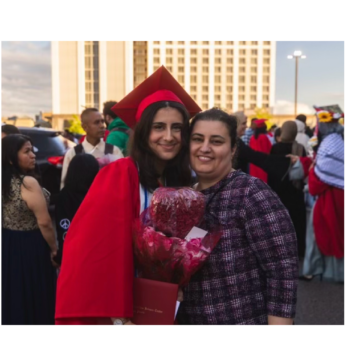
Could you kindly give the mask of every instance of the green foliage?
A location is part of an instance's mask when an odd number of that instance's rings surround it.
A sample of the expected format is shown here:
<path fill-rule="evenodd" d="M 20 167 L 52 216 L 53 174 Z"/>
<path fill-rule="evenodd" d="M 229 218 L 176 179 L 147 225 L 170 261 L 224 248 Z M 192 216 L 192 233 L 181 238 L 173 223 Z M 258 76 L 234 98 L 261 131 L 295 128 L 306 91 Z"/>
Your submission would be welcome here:
<path fill-rule="evenodd" d="M 77 134 L 85 134 L 85 132 L 81 125 L 81 123 L 80 119 L 78 115 L 73 115 L 73 119 L 71 120 L 69 120 L 70 126 L 68 129 L 70 133 Z"/>

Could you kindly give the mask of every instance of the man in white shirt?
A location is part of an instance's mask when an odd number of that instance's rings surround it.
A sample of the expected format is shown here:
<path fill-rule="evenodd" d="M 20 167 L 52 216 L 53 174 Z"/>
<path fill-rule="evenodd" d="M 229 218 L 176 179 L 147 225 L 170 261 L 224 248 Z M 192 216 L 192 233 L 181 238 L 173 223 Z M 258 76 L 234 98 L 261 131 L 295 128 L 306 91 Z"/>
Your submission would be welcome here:
<path fill-rule="evenodd" d="M 81 120 L 82 126 L 86 133 L 85 139 L 81 144 L 76 146 L 68 151 L 67 152 L 64 158 L 61 179 L 61 188 L 63 188 L 68 167 L 73 157 L 78 153 L 86 153 L 91 154 L 98 160 L 101 165 L 105 164 L 106 158 L 110 162 L 123 157 L 123 155 L 119 148 L 115 146 L 107 144 L 103 141 L 105 130 L 104 120 L 102 114 L 95 108 L 86 108 L 81 115 Z"/>

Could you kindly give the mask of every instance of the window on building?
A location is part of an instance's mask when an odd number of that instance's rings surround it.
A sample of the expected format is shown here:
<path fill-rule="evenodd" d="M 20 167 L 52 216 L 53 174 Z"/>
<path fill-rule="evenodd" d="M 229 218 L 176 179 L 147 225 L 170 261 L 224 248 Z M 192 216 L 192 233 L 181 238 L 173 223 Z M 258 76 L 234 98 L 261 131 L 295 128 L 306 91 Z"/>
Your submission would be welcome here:
<path fill-rule="evenodd" d="M 221 73 L 221 67 L 215 67 L 215 73 Z"/>
<path fill-rule="evenodd" d="M 246 54 L 246 50 L 245 49 L 241 49 L 239 52 L 239 53 L 241 56 L 245 56 Z"/>
<path fill-rule="evenodd" d="M 90 55 L 92 50 L 92 49 L 91 45 L 87 45 L 86 43 L 85 48 L 85 53 L 86 55 Z"/>
<path fill-rule="evenodd" d="M 209 76 L 207 75 L 203 75 L 202 78 L 203 83 L 209 83 Z"/>
<path fill-rule="evenodd" d="M 265 83 L 269 83 L 269 76 L 263 76 L 263 82 Z"/>
<path fill-rule="evenodd" d="M 221 64 L 221 58 L 215 58 L 215 64 Z"/>
<path fill-rule="evenodd" d="M 270 59 L 268 58 L 264 58 L 263 61 L 264 64 L 270 64 Z"/>
<path fill-rule="evenodd" d="M 154 64 L 153 69 L 155 71 L 161 66 L 158 64 Z"/>
<path fill-rule="evenodd" d="M 239 58 L 239 63 L 241 64 L 245 64 L 246 59 L 244 58 Z"/>
<path fill-rule="evenodd" d="M 243 111 L 245 108 L 244 103 L 239 103 L 238 106 L 238 111 Z"/>
<path fill-rule="evenodd" d="M 254 49 L 252 49 L 251 52 L 251 54 L 255 56 L 256 55 L 258 54 L 258 50 Z"/>
<path fill-rule="evenodd" d="M 203 55 L 209 55 L 209 50 L 207 49 L 203 49 L 202 51 Z"/>
<path fill-rule="evenodd" d="M 182 84 L 184 83 L 184 75 L 179 75 L 178 78 L 178 82 Z"/>
<path fill-rule="evenodd" d="M 227 49 L 226 51 L 227 55 L 233 55 L 234 54 L 234 50 L 232 49 Z"/>
<path fill-rule="evenodd" d="M 209 67 L 206 66 L 202 67 L 203 74 L 204 73 L 208 73 L 209 71 Z"/>
<path fill-rule="evenodd" d="M 183 58 L 178 58 L 178 63 L 180 64 L 184 64 L 185 63 L 185 59 Z"/>
<path fill-rule="evenodd" d="M 203 96 L 202 94 L 202 100 L 204 101 L 208 101 L 208 95 L 204 94 Z"/>
<path fill-rule="evenodd" d="M 185 41 L 178 41 L 179 46 L 180 45 L 184 45 L 185 43 Z"/>
<path fill-rule="evenodd" d="M 197 71 L 197 67 L 191 67 L 190 70 L 191 72 L 196 73 Z"/>
<path fill-rule="evenodd" d="M 239 76 L 239 82 L 241 83 L 245 83 L 245 76 Z"/>
<path fill-rule="evenodd" d="M 221 55 L 221 49 L 216 49 L 215 51 L 215 55 Z"/>
<path fill-rule="evenodd" d="M 258 45 L 258 41 L 252 41 L 251 44 L 254 45 Z"/>
<path fill-rule="evenodd" d="M 267 86 L 263 86 L 263 92 L 269 92 L 269 87 Z"/>
<path fill-rule="evenodd" d="M 178 49 L 178 55 L 184 55 L 184 49 Z"/>
<path fill-rule="evenodd" d="M 227 76 L 226 77 L 226 82 L 230 84 L 233 83 L 233 77 L 229 75 Z"/>
<path fill-rule="evenodd" d="M 264 102 L 262 105 L 263 108 L 268 108 L 269 107 L 269 103 L 268 102 Z"/>
<path fill-rule="evenodd" d="M 192 64 L 197 64 L 197 58 L 192 58 L 190 59 L 191 63 Z"/>
<path fill-rule="evenodd" d="M 89 57 L 85 57 L 85 67 L 86 69 L 90 69 L 92 67 L 91 58 Z"/>
<path fill-rule="evenodd" d="M 208 109 L 208 103 L 207 102 L 203 102 L 202 105 L 202 109 L 204 110 Z"/>
<path fill-rule="evenodd" d="M 92 91 L 92 84 L 90 82 L 86 82 L 85 85 L 86 92 L 88 92 Z"/>
<path fill-rule="evenodd" d="M 216 91 L 214 92 L 221 92 L 221 87 L 219 86 L 215 86 L 214 90 Z"/>
<path fill-rule="evenodd" d="M 256 107 L 256 103 L 255 102 L 251 102 L 250 105 L 250 109 L 255 109 Z"/>
<path fill-rule="evenodd" d="M 92 94 L 88 93 L 90 94 L 86 94 L 86 101 L 87 103 L 91 103 L 92 101 Z"/>
<path fill-rule="evenodd" d="M 233 58 L 227 58 L 226 60 L 227 64 L 231 64 L 229 65 L 233 64 Z"/>
<path fill-rule="evenodd" d="M 222 41 L 215 41 L 215 45 L 221 45 L 222 43 Z"/>
<path fill-rule="evenodd" d="M 243 86 L 239 86 L 238 90 L 239 88 L 239 92 L 245 92 L 245 87 Z"/>
<path fill-rule="evenodd" d="M 264 45 L 270 45 L 272 43 L 269 41 L 264 41 Z"/>
<path fill-rule="evenodd" d="M 215 82 L 217 83 L 221 83 L 221 76 L 217 75 L 215 75 Z"/>
<path fill-rule="evenodd" d="M 209 41 L 203 41 L 203 45 L 209 45 Z"/>
<path fill-rule="evenodd" d="M 173 53 L 173 49 L 166 49 L 166 54 L 171 55 Z"/>
<path fill-rule="evenodd" d="M 170 66 L 168 66 L 166 67 L 168 71 L 172 73 L 172 67 Z"/>
<path fill-rule="evenodd" d="M 179 74 L 180 73 L 184 73 L 184 67 L 183 66 L 179 66 L 178 69 Z"/>
<path fill-rule="evenodd" d="M 173 41 L 166 41 L 167 46 L 168 45 L 172 45 L 173 43 Z"/>
<path fill-rule="evenodd" d="M 197 50 L 195 49 L 191 49 L 191 55 L 197 55 Z"/>
<path fill-rule="evenodd" d="M 253 65 L 257 64 L 257 58 L 251 58 L 251 64 L 255 64 Z"/>
<path fill-rule="evenodd" d="M 251 67 L 251 72 L 253 73 L 257 73 L 257 67 Z"/>
<path fill-rule="evenodd" d="M 262 97 L 263 101 L 268 101 L 269 100 L 269 96 L 267 95 L 263 95 Z"/>
<path fill-rule="evenodd" d="M 92 78 L 92 72 L 90 71 L 85 71 L 85 79 L 87 80 L 91 80 Z"/>
<path fill-rule="evenodd" d="M 234 45 L 234 41 L 227 41 L 227 43 L 226 41 L 227 45 Z"/>
<path fill-rule="evenodd" d="M 226 90 L 228 93 L 232 93 L 233 89 L 233 87 L 232 86 L 228 86 L 227 88 L 226 86 Z"/>
<path fill-rule="evenodd" d="M 209 64 L 209 58 L 203 58 L 202 60 L 203 64 Z"/>
<path fill-rule="evenodd" d="M 197 81 L 197 76 L 195 75 L 191 75 L 190 78 L 190 82 L 192 83 L 196 83 Z"/>
<path fill-rule="evenodd" d="M 239 102 L 240 101 L 244 101 L 245 100 L 245 96 L 243 95 L 238 95 Z"/>
<path fill-rule="evenodd" d="M 195 86 L 191 86 L 190 88 L 190 92 L 193 93 L 195 93 L 197 91 L 197 87 Z"/>
<path fill-rule="evenodd" d="M 240 45 L 246 45 L 246 41 L 240 41 L 240 43 L 239 41 Z"/>
<path fill-rule="evenodd" d="M 154 49 L 153 52 L 154 50 L 154 55 L 159 55 L 160 53 L 160 49 Z"/>
<path fill-rule="evenodd" d="M 167 57 L 166 60 L 166 64 L 172 64 L 173 62 L 173 58 L 169 57 Z"/>
<path fill-rule="evenodd" d="M 160 41 L 154 41 L 153 43 L 157 45 L 158 44 L 160 44 Z"/>
<path fill-rule="evenodd" d="M 231 102 L 232 100 L 233 102 L 233 95 L 226 95 L 226 100 Z"/>
<path fill-rule="evenodd" d="M 219 95 L 215 95 L 214 98 L 215 101 L 221 101 L 221 96 Z"/>
<path fill-rule="evenodd" d="M 251 95 L 250 98 L 251 100 L 256 101 L 257 97 L 256 99 L 256 95 Z"/>
<path fill-rule="evenodd" d="M 257 92 L 257 87 L 255 86 L 251 86 L 250 90 L 251 88 L 251 92 Z"/>
<path fill-rule="evenodd" d="M 239 72 L 241 73 L 245 73 L 245 67 L 239 67 Z"/>
<path fill-rule="evenodd" d="M 263 52 L 265 56 L 269 56 L 270 54 L 270 50 L 266 49 L 268 50 L 264 49 L 266 50 L 263 50 Z"/>
<path fill-rule="evenodd" d="M 270 72 L 270 68 L 268 67 L 263 67 L 263 72 L 265 73 L 269 73 Z"/>
<path fill-rule="evenodd" d="M 193 45 L 197 45 L 197 41 L 191 41 L 192 46 Z"/>
<path fill-rule="evenodd" d="M 257 83 L 257 76 L 251 76 L 250 79 L 251 83 Z"/>

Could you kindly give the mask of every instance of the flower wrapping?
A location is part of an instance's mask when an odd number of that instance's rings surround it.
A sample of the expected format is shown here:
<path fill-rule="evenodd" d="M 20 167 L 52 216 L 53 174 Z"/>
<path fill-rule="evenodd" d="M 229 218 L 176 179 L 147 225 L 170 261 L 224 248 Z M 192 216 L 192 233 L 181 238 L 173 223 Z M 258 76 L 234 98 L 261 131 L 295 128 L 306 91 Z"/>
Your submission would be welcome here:
<path fill-rule="evenodd" d="M 192 276 L 203 265 L 218 242 L 221 236 L 220 228 L 216 226 L 211 227 L 206 235 L 202 238 L 194 238 L 189 241 L 185 240 L 184 238 L 194 226 L 200 225 L 202 229 L 204 212 L 204 196 L 200 193 L 189 188 L 173 189 L 175 188 L 159 188 L 154 193 L 149 208 L 142 213 L 138 221 L 134 224 L 133 231 L 133 243 L 137 270 L 142 278 L 173 283 L 183 286 L 187 284 Z"/>

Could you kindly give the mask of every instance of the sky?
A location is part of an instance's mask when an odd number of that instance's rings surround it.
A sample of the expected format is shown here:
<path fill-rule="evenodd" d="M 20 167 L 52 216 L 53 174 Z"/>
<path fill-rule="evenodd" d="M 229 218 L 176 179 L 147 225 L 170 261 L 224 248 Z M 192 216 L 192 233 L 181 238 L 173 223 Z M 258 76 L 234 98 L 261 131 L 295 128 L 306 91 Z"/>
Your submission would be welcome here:
<path fill-rule="evenodd" d="M 344 112 L 344 41 L 276 41 L 276 87 L 274 113 L 279 114 L 292 114 L 294 110 L 295 61 L 287 59 L 287 55 L 292 54 L 295 50 L 299 50 L 308 57 L 299 61 L 298 96 L 298 113 L 310 114 L 314 112 L 312 105 L 324 105 L 339 104 Z M 34 115 L 43 112 L 50 112 L 52 103 L 51 84 L 51 57 L 49 41 L 35 42 L 8 41 L 2 43 L 2 116 L 23 115 Z"/>

